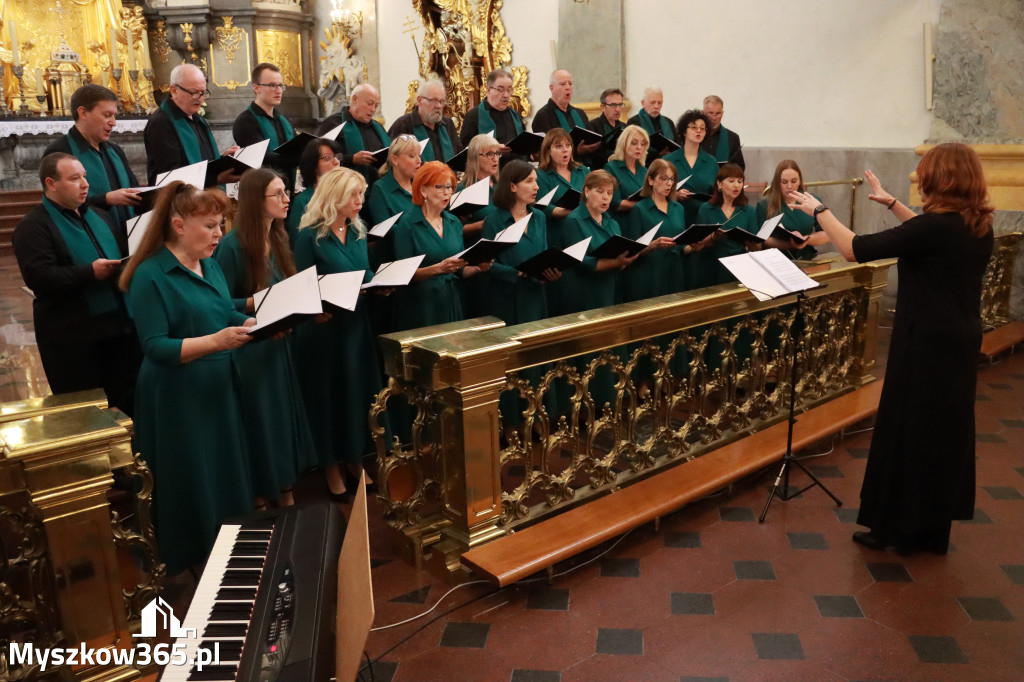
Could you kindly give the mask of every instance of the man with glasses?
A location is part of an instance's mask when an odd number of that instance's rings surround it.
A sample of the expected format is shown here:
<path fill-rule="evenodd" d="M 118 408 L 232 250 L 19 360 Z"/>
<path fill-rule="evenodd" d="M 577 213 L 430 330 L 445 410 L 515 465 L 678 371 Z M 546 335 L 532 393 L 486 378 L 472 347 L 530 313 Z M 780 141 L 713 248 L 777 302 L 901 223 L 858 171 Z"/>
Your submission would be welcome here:
<path fill-rule="evenodd" d="M 670 140 L 675 140 L 676 134 L 675 127 L 671 119 L 660 114 L 664 99 L 662 89 L 657 86 L 650 86 L 644 89 L 641 101 L 641 110 L 627 121 L 627 125 L 637 125 L 641 127 L 650 135 L 659 133 Z M 665 156 L 670 151 L 667 147 L 661 149 L 658 156 Z M 649 154 L 648 164 L 653 160 Z"/>
<path fill-rule="evenodd" d="M 615 150 L 617 139 L 626 126 L 620 121 L 624 104 L 624 96 L 621 90 L 617 88 L 611 88 L 603 91 L 600 96 L 601 114 L 588 122 L 587 128 L 602 135 L 603 139 L 596 151 L 591 154 L 587 164 L 592 170 L 603 169 L 609 158 Z"/>
<path fill-rule="evenodd" d="M 715 95 L 709 95 L 703 99 L 703 112 L 709 121 L 709 128 L 700 148 L 714 156 L 720 165 L 724 163 L 734 163 L 745 169 L 745 162 L 742 154 L 740 138 L 737 134 L 721 125 L 724 108 L 723 100 Z"/>
<path fill-rule="evenodd" d="M 149 184 L 154 185 L 158 174 L 205 160 L 212 161 L 221 155 L 209 125 L 198 112 L 209 96 L 206 78 L 199 68 L 191 64 L 180 64 L 170 71 L 170 95 L 150 117 L 143 134 L 147 159 L 147 172 Z M 216 184 L 238 182 L 239 176 L 229 169 L 216 176 Z M 225 151 L 225 155 L 232 154 L 240 148 L 236 144 Z"/>
<path fill-rule="evenodd" d="M 233 138 L 240 146 L 247 146 L 269 138 L 268 150 L 264 159 L 263 166 L 284 171 L 291 180 L 289 190 L 294 187 L 295 173 L 298 157 L 290 158 L 283 157 L 272 150 L 295 137 L 295 131 L 288 120 L 276 110 L 280 105 L 286 88 L 279 67 L 269 63 L 260 63 L 252 71 L 251 75 L 254 98 L 253 102 L 235 118 L 232 129 Z"/>
<path fill-rule="evenodd" d="M 362 174 L 369 188 L 378 178 L 377 169 L 383 162 L 376 159 L 372 153 L 390 146 L 391 140 L 384 128 L 373 118 L 381 99 L 379 91 L 373 86 L 367 83 L 361 83 L 353 89 L 347 109 L 329 116 L 323 120 L 317 132 L 318 137 L 344 123 L 346 124 L 336 140 L 343 149 L 342 165 L 351 168 Z"/>
<path fill-rule="evenodd" d="M 487 75 L 486 84 L 487 96 L 477 107 L 469 110 L 464 117 L 461 133 L 461 142 L 463 146 L 468 146 L 469 141 L 478 134 L 494 133 L 494 137 L 503 145 L 500 150 L 503 154 L 502 162 L 506 163 L 511 159 L 523 157 L 511 154 L 511 150 L 505 145 L 524 131 L 524 123 L 521 115 L 509 106 L 512 98 L 513 80 L 511 74 L 503 69 L 496 69 Z"/>
<path fill-rule="evenodd" d="M 461 142 L 457 134 L 452 119 L 443 116 L 446 94 L 443 82 L 438 79 L 430 79 L 420 84 L 416 97 L 416 108 L 395 120 L 388 133 L 392 140 L 403 134 L 413 135 L 420 141 L 426 140 L 430 141 L 423 150 L 421 157 L 424 162 L 435 160 L 446 162 L 462 150 Z"/>

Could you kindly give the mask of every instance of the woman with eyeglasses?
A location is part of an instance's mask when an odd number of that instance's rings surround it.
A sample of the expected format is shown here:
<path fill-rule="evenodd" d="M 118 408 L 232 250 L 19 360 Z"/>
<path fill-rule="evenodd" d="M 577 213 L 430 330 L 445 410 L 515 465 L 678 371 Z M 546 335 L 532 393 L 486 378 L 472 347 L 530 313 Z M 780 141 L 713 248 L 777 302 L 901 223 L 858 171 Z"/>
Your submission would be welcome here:
<path fill-rule="evenodd" d="M 318 323 L 301 325 L 295 333 L 296 366 L 319 464 L 325 471 L 328 493 L 333 501 L 342 502 L 348 500 L 348 488 L 355 483 L 366 454 L 373 450 L 373 442 L 367 423 L 367 409 L 383 386 L 367 311 L 374 301 L 361 294 L 354 311 L 335 309 L 321 317 Z M 364 225 L 360 217 L 366 184 L 362 174 L 347 168 L 336 168 L 322 176 L 304 217 L 295 249 L 296 267 L 302 269 L 315 266 L 319 275 L 356 271 L 363 271 L 366 281 L 372 276 Z"/>
<path fill-rule="evenodd" d="M 663 157 L 674 165 L 680 178 L 688 178 L 683 188 L 679 190 L 677 198 L 681 201 L 686 213 L 687 225 L 698 223 L 698 212 L 705 201 L 693 196 L 710 194 L 714 185 L 719 167 L 716 158 L 699 147 L 706 135 L 709 125 L 708 117 L 699 110 L 689 110 L 680 117 L 677 127 L 677 141 L 683 146 Z"/>
<path fill-rule="evenodd" d="M 827 233 L 823 232 L 816 217 L 807 215 L 800 211 L 789 208 L 787 198 L 793 191 L 806 192 L 802 178 L 802 173 L 796 161 L 787 159 L 778 164 L 770 185 L 763 198 L 756 204 L 757 224 L 762 224 L 766 220 L 782 213 L 783 217 L 780 225 L 788 231 L 797 233 L 808 239 L 802 247 L 791 241 L 781 241 L 770 237 L 766 245 L 770 248 L 788 249 L 791 259 L 812 259 L 818 254 L 814 246 L 829 242 Z"/>
<path fill-rule="evenodd" d="M 401 259 L 421 255 L 426 255 L 409 286 L 399 289 L 396 304 L 396 329 L 411 329 L 464 319 L 458 284 L 458 278 L 469 278 L 490 267 L 490 262 L 471 267 L 455 255 L 463 250 L 462 226 L 457 218 L 446 210 L 456 184 L 455 173 L 443 162 L 433 161 L 422 165 L 413 179 L 412 192 L 413 207 L 405 213 L 392 229 L 395 259 Z"/>
<path fill-rule="evenodd" d="M 364 214 L 373 226 L 412 207 L 411 189 L 413 176 L 422 164 L 419 141 L 411 134 L 402 134 L 395 138 L 390 145 L 387 162 L 382 166 L 379 172 L 380 178 L 370 189 Z"/>
<path fill-rule="evenodd" d="M 626 199 L 642 189 L 647 172 L 645 166 L 649 145 L 649 136 L 640 126 L 630 125 L 620 135 L 614 152 L 610 157 L 604 169 L 611 173 L 618 183 L 613 197 L 612 206 L 617 213 L 628 213 L 638 202 Z"/>
<path fill-rule="evenodd" d="M 269 500 L 280 506 L 294 505 L 292 486 L 302 471 L 313 463 L 314 449 L 293 361 L 290 339 L 282 337 L 269 339 L 240 348 L 234 353 L 243 412 L 250 436 L 248 450 L 256 508 L 264 508 Z M 285 183 L 274 171 L 260 168 L 247 171 L 242 175 L 238 190 L 238 207 L 232 222 L 232 230 L 221 239 L 214 256 L 222 271 L 232 298 L 242 302 L 248 313 L 253 314 L 253 295 L 296 273 L 284 224 L 289 204 Z"/>
<path fill-rule="evenodd" d="M 156 200 L 151 223 L 136 252 L 125 266 L 118 285 L 127 293 L 144 356 L 137 380 L 134 443 L 154 474 L 154 519 L 161 556 L 170 575 L 203 563 L 211 550 L 222 519 L 251 512 L 253 497 L 247 454 L 250 427 L 244 421 L 232 352 L 251 341 L 246 328 L 256 321 L 236 309 L 220 267 L 212 257 L 220 240 L 224 214 L 230 202 L 219 189 L 200 190 L 176 181 L 161 190 Z"/>
<path fill-rule="evenodd" d="M 569 216 L 573 209 L 554 206 L 569 188 L 582 193 L 584 181 L 590 169 L 573 158 L 573 145 L 571 137 L 564 129 L 554 128 L 546 133 L 539 155 L 538 176 L 538 197 L 545 197 L 552 189 L 556 190 L 550 202 L 543 209 L 548 220 L 549 242 L 552 247 L 564 247 L 572 243 L 564 238 L 561 228 L 564 220 Z"/>
<path fill-rule="evenodd" d="M 290 244 L 294 247 L 300 222 L 309 202 L 312 197 L 320 177 L 329 170 L 339 167 L 341 150 L 340 146 L 332 140 L 325 138 L 320 138 L 315 140 L 311 140 L 301 154 L 299 162 L 299 169 L 304 187 L 302 191 L 295 195 L 288 208 L 288 215 L 285 224 Z"/>
<path fill-rule="evenodd" d="M 478 135 L 471 138 L 467 151 L 466 169 L 462 179 L 457 188 L 457 192 L 486 178 L 490 179 L 490 196 L 493 196 L 495 182 L 498 177 L 502 145 L 489 135 Z M 489 204 L 476 210 L 462 219 L 464 235 L 467 239 L 467 244 L 478 239 L 480 231 L 483 227 L 484 219 L 494 211 L 494 206 Z"/>

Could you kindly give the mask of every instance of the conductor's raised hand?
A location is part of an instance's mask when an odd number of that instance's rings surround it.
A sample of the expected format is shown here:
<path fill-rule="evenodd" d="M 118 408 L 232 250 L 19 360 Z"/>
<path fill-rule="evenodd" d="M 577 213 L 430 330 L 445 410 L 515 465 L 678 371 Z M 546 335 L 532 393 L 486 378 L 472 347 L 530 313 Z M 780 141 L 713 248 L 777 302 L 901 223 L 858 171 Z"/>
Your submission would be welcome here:
<path fill-rule="evenodd" d="M 864 176 L 871 188 L 871 193 L 867 196 L 871 200 L 889 207 L 894 202 L 894 197 L 884 189 L 876 175 L 871 170 L 865 170 Z"/>
<path fill-rule="evenodd" d="M 790 209 L 799 210 L 808 215 L 812 215 L 815 208 L 822 203 L 809 193 L 794 191 L 787 196 L 787 205 Z"/>

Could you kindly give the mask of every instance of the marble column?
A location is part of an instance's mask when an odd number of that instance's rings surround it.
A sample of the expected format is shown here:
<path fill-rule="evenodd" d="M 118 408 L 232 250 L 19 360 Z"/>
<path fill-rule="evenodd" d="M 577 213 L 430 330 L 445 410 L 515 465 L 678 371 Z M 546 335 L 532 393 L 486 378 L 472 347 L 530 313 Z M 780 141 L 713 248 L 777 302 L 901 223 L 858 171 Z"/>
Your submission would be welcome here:
<path fill-rule="evenodd" d="M 559 0 L 557 57 L 556 67 L 573 73 L 574 87 L 573 101 L 578 106 L 599 101 L 600 94 L 605 88 L 616 87 L 626 90 L 626 76 L 623 29 L 624 16 L 623 0 L 591 0 L 586 3 L 579 3 L 572 0 Z M 546 80 L 549 74 L 536 74 L 537 78 Z"/>

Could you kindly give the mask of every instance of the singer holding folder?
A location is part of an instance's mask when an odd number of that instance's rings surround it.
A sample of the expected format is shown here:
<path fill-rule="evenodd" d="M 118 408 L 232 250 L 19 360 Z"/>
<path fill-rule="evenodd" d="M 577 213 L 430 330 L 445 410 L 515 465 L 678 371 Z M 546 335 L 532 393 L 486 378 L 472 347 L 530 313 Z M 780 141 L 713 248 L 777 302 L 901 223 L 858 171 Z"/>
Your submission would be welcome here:
<path fill-rule="evenodd" d="M 391 140 L 384 128 L 372 118 L 380 102 L 380 94 L 376 88 L 368 83 L 362 83 L 353 88 L 348 108 L 341 113 L 331 115 L 324 119 L 317 131 L 318 136 L 332 130 L 341 124 L 345 124 L 337 141 L 343 149 L 342 165 L 352 168 L 363 175 L 369 187 L 378 179 L 377 170 L 381 164 L 372 153 L 390 147 Z"/>
<path fill-rule="evenodd" d="M 778 164 L 771 182 L 763 198 L 758 201 L 756 208 L 758 224 L 783 212 L 781 226 L 788 231 L 798 233 L 808 239 L 802 246 L 791 241 L 787 242 L 770 237 L 766 242 L 766 247 L 788 250 L 791 258 L 810 260 L 818 254 L 813 246 L 828 243 L 828 235 L 822 231 L 817 219 L 787 206 L 787 196 L 794 191 L 805 192 L 801 171 L 796 161 L 787 159 Z"/>
<path fill-rule="evenodd" d="M 490 267 L 490 262 L 475 266 L 468 266 L 465 261 L 455 256 L 464 249 L 461 223 L 454 215 L 445 210 L 456 185 L 456 175 L 443 162 L 431 161 L 420 167 L 413 180 L 412 198 L 414 205 L 392 228 L 395 259 L 402 259 L 423 254 L 425 257 L 413 278 L 412 283 L 399 292 L 395 307 L 395 328 L 399 330 L 412 329 L 461 320 L 463 313 L 457 278 L 469 278 Z"/>
<path fill-rule="evenodd" d="M 510 72 L 499 68 L 489 73 L 486 79 L 486 97 L 478 106 L 466 112 L 460 133 L 461 144 L 465 147 L 473 137 L 479 134 L 493 133 L 494 138 L 503 145 L 501 151 L 508 156 L 506 161 L 519 156 L 511 156 L 511 150 L 506 145 L 525 130 L 522 116 L 510 106 L 513 89 L 513 80 Z"/>
<path fill-rule="evenodd" d="M 264 159 L 264 166 L 280 170 L 286 174 L 289 182 L 287 190 L 293 190 L 295 182 L 295 157 L 288 158 L 282 156 L 273 150 L 295 137 L 295 132 L 289 120 L 278 111 L 286 88 L 280 70 L 276 65 L 264 62 L 255 66 L 251 73 L 251 81 L 254 94 L 254 101 L 235 118 L 232 128 L 232 135 L 236 143 L 244 147 L 268 139 L 269 143 Z"/>
<path fill-rule="evenodd" d="M 240 396 L 249 436 L 248 451 L 256 508 L 264 508 L 268 500 L 280 506 L 293 505 L 292 486 L 301 472 L 314 463 L 313 444 L 294 366 L 290 338 L 271 338 L 237 349 L 234 354 L 241 391 Z M 231 296 L 248 312 L 254 314 L 252 295 L 296 273 L 284 221 L 288 208 L 288 197 L 284 181 L 271 169 L 252 169 L 243 174 L 238 187 L 238 206 L 233 221 L 233 229 L 221 239 L 214 256 L 222 270 Z"/>
<path fill-rule="evenodd" d="M 302 325 L 295 333 L 296 368 L 320 466 L 325 469 L 329 497 L 338 502 L 346 500 L 347 488 L 355 483 L 365 455 L 374 448 L 367 422 L 367 409 L 383 386 L 366 308 L 374 302 L 361 294 L 353 312 L 336 308 L 315 323 Z M 322 175 L 304 216 L 295 247 L 295 262 L 298 269 L 315 266 L 319 275 L 363 270 L 365 282 L 371 277 L 365 229 L 360 217 L 366 186 L 361 174 L 346 168 L 337 168 Z"/>
<path fill-rule="evenodd" d="M 573 155 L 573 144 L 570 134 L 560 128 L 555 128 L 546 133 L 539 155 L 538 174 L 538 196 L 546 196 L 553 188 L 557 191 L 543 210 L 547 218 L 549 233 L 549 245 L 560 248 L 567 246 L 575 242 L 566 240 L 562 233 L 563 222 L 574 209 L 555 205 L 569 189 L 581 192 L 590 169 L 576 160 Z"/>
<path fill-rule="evenodd" d="M 632 125 L 627 127 L 619 137 L 614 151 L 604 168 L 614 176 L 617 183 L 611 206 L 617 213 L 626 214 L 638 203 L 628 198 L 643 188 L 647 170 L 645 166 L 650 144 L 648 133 L 638 126 Z"/>
<path fill-rule="evenodd" d="M 393 139 L 389 149 L 388 159 L 380 171 L 380 179 L 370 188 L 364 212 L 373 226 L 412 207 L 412 179 L 422 164 L 419 141 L 411 134 L 401 134 Z"/>
<path fill-rule="evenodd" d="M 917 165 L 918 189 L 923 201 L 923 215 L 919 215 L 885 191 L 874 173 L 864 172 L 872 190 L 868 198 L 887 207 L 903 224 L 874 234 L 855 235 L 811 194 L 790 192 L 788 205 L 816 218 L 846 260 L 861 262 L 896 257 L 898 272 L 897 302 L 885 378 L 863 482 L 857 523 L 871 530 L 854 532 L 853 541 L 872 550 L 892 549 L 902 554 L 925 551 L 943 555 L 948 551 L 951 521 L 973 519 L 975 496 L 975 403 L 978 359 L 982 336 L 980 308 L 984 274 L 993 248 L 993 207 L 989 204 L 983 170 L 976 153 L 963 143 L 944 143 L 931 148 Z"/>
<path fill-rule="evenodd" d="M 309 202 L 322 175 L 331 170 L 340 166 L 341 149 L 335 141 L 325 138 L 319 138 L 309 142 L 300 156 L 298 169 L 301 176 L 304 187 L 302 191 L 295 195 L 288 207 L 288 216 L 285 223 L 290 243 L 293 248 L 298 234 L 299 225 Z"/>
<path fill-rule="evenodd" d="M 715 181 L 715 188 L 710 200 L 701 206 L 696 222 L 702 224 L 722 224 L 722 230 L 737 229 L 756 235 L 758 226 L 755 207 L 749 205 L 749 201 L 743 190 L 745 172 L 737 164 L 725 164 L 719 171 Z M 731 273 L 719 262 L 720 258 L 745 252 L 745 246 L 739 241 L 723 236 L 720 230 L 709 247 L 703 251 L 696 263 L 695 288 L 735 281 Z"/>
<path fill-rule="evenodd" d="M 489 187 L 492 194 L 499 171 L 500 159 L 502 158 L 501 145 L 488 135 L 477 135 L 471 140 L 467 150 L 466 168 L 462 180 L 457 187 L 458 192 L 486 178 L 490 179 Z M 476 241 L 480 237 L 479 232 L 482 228 L 484 220 L 495 208 L 489 204 L 481 207 L 462 218 L 464 236 L 470 238 L 467 243 Z"/>
<path fill-rule="evenodd" d="M 674 165 L 680 178 L 688 178 L 683 188 L 679 190 L 678 199 L 683 203 L 687 218 L 687 226 L 698 222 L 697 215 L 704 201 L 691 195 L 711 193 L 719 167 L 714 157 L 701 149 L 700 145 L 706 134 L 709 125 L 707 117 L 699 110 L 689 110 L 680 117 L 677 130 L 682 147 L 663 157 Z"/>
<path fill-rule="evenodd" d="M 232 352 L 251 340 L 245 329 L 256 321 L 236 310 L 220 267 L 211 256 L 220 241 L 222 218 L 230 202 L 218 189 L 200 190 L 180 182 L 172 182 L 159 192 L 149 229 L 120 277 L 120 289 L 127 291 L 144 356 L 136 388 L 135 445 L 154 473 L 154 519 L 161 555 L 171 575 L 202 563 L 210 553 L 222 519 L 251 512 L 253 497 L 247 454 L 248 430 L 244 422 Z"/>

